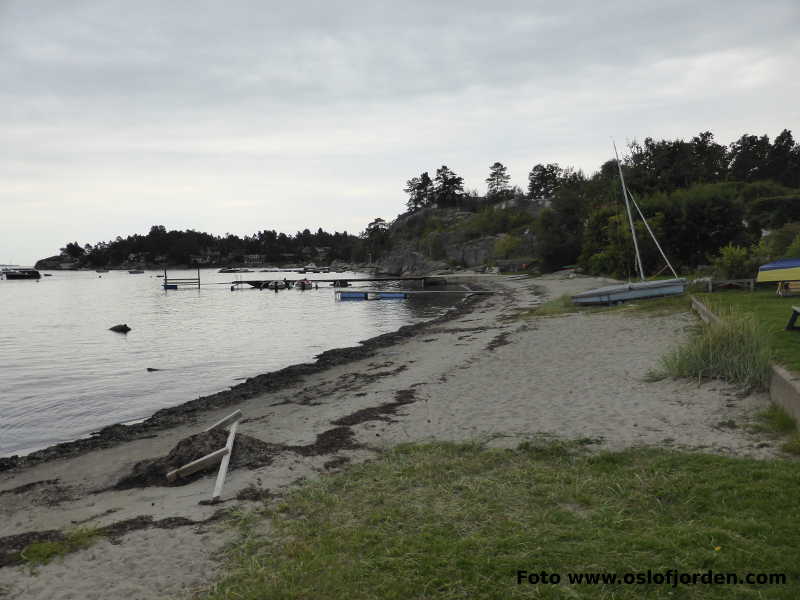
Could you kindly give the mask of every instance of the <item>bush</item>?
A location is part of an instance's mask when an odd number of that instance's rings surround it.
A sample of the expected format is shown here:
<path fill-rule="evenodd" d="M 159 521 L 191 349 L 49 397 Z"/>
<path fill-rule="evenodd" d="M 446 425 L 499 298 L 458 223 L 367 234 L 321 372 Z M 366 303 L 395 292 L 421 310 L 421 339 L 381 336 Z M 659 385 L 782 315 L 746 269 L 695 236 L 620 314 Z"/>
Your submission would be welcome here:
<path fill-rule="evenodd" d="M 495 242 L 494 253 L 494 257 L 505 259 L 515 255 L 515 253 L 519 251 L 522 246 L 522 241 L 519 237 L 512 235 L 504 235 Z"/>
<path fill-rule="evenodd" d="M 783 254 L 783 258 L 800 258 L 800 234 L 798 234 Z"/>
<path fill-rule="evenodd" d="M 747 248 L 729 244 L 721 248 L 719 255 L 711 260 L 714 277 L 721 279 L 737 279 L 752 278 L 759 267 L 753 264 L 753 258 Z"/>

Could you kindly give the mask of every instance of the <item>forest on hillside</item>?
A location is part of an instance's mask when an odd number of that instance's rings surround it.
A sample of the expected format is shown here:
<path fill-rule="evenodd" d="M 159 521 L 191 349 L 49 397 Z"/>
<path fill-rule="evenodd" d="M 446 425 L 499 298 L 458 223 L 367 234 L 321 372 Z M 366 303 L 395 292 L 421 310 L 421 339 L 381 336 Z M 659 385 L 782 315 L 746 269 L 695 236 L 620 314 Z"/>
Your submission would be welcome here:
<path fill-rule="evenodd" d="M 390 223 L 376 217 L 360 234 L 304 230 L 291 236 L 268 228 L 242 237 L 231 234 L 217 236 L 192 230 L 176 231 L 155 224 L 146 235 L 135 234 L 93 244 L 68 243 L 60 251 L 78 266 L 105 267 L 135 263 L 164 264 L 238 264 L 255 255 L 263 263 L 281 264 L 304 261 L 379 262 L 392 252 L 415 251 L 432 260 L 465 266 L 453 257 L 452 247 L 482 240 L 492 242 L 491 253 L 478 256 L 483 263 L 516 258 L 535 269 L 546 272 L 577 263 L 588 273 L 626 277 L 635 273 L 632 240 L 622 198 L 617 160 L 609 157 L 592 175 L 558 163 L 534 164 L 527 175 L 526 190 L 512 185 L 509 171 L 500 161 L 490 165 L 484 194 L 464 189 L 464 179 L 444 164 L 432 176 L 427 171 L 406 181 L 406 211 Z M 690 139 L 634 141 L 621 150 L 620 164 L 627 184 L 672 263 L 685 274 L 709 263 L 727 277 L 751 276 L 755 265 L 777 258 L 800 255 L 800 148 L 787 128 L 774 138 L 745 134 L 727 146 L 717 142 L 711 132 L 705 131 Z M 636 226 L 644 263 L 652 276 L 666 267 L 639 219 Z"/>
<path fill-rule="evenodd" d="M 369 255 L 363 238 L 344 232 L 329 233 L 321 229 L 314 233 L 306 229 L 293 235 L 266 230 L 242 237 L 231 234 L 219 236 L 192 230 L 168 230 L 162 225 L 154 225 L 146 235 L 134 234 L 123 238 L 119 235 L 115 240 L 82 245 L 76 241 L 67 243 L 61 250 L 61 255 L 75 261 L 77 266 L 104 267 L 130 264 L 211 265 L 242 264 L 249 257 L 258 256 L 257 263 L 272 263 L 276 264 L 314 260 L 329 262 L 335 260 L 360 262 Z"/>
<path fill-rule="evenodd" d="M 786 128 L 775 138 L 746 134 L 728 145 L 718 144 L 711 132 L 705 131 L 690 139 L 634 141 L 624 148 L 619 161 L 627 184 L 672 263 L 685 273 L 712 262 L 731 276 L 751 272 L 754 264 L 800 252 L 800 147 Z M 407 211 L 392 229 L 394 239 L 416 240 L 417 249 L 433 259 L 442 258 L 440 239 L 467 241 L 479 235 L 502 234 L 495 247 L 495 258 L 524 257 L 541 270 L 548 271 L 576 263 L 588 273 L 627 276 L 634 273 L 632 241 L 622 196 L 617 160 L 610 157 L 592 175 L 554 163 L 534 165 L 529 172 L 527 190 L 509 185 L 510 175 L 502 162 L 492 164 L 486 179 L 487 191 L 482 197 L 464 190 L 463 179 L 447 166 L 439 168 L 432 179 L 427 171 L 406 181 Z M 642 243 L 643 260 L 653 275 L 666 267 L 653 243 Z M 441 218 L 442 211 L 463 213 L 454 226 Z M 640 219 L 636 226 L 639 241 L 649 238 Z"/>

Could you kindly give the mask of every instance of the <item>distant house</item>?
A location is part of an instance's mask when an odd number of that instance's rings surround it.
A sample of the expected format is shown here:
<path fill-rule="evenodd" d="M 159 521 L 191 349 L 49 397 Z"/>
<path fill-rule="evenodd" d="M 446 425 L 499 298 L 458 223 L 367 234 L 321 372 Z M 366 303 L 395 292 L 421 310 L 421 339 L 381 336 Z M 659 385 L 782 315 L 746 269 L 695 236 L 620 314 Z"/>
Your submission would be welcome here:
<path fill-rule="evenodd" d="M 257 265 L 262 264 L 266 262 L 266 255 L 258 254 L 247 254 L 243 256 L 245 265 Z"/>

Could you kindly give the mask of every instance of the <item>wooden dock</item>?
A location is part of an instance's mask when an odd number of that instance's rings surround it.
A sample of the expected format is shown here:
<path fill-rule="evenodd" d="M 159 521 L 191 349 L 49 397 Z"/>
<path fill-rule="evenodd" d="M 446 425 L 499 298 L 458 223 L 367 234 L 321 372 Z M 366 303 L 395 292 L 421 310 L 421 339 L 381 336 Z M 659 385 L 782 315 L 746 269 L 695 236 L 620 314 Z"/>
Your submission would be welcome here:
<path fill-rule="evenodd" d="M 265 287 L 270 281 L 287 281 L 292 287 L 299 281 L 309 281 L 313 284 L 318 284 L 344 282 L 348 284 L 355 282 L 387 282 L 416 281 L 420 282 L 422 287 L 431 286 L 439 286 L 447 284 L 447 279 L 440 276 L 422 276 L 404 277 L 400 276 L 394 277 L 358 277 L 354 278 L 346 277 L 341 277 L 330 279 L 313 279 L 303 278 L 299 279 L 277 278 L 253 280 L 245 279 L 228 282 L 219 282 L 218 285 L 228 285 L 232 287 L 243 285 L 249 285 L 254 288 L 260 289 Z M 341 286 L 346 289 L 349 285 Z"/>

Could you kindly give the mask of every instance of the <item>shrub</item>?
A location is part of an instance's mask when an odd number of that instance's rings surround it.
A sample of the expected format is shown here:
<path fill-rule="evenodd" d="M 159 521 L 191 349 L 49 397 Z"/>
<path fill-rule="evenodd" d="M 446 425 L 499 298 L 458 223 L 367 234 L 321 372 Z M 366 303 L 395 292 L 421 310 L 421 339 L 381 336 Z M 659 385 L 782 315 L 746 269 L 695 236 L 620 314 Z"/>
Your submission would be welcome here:
<path fill-rule="evenodd" d="M 712 259 L 712 266 L 715 277 L 722 279 L 741 279 L 753 277 L 754 269 L 750 254 L 747 248 L 729 244 L 720 249 L 719 255 Z"/>
<path fill-rule="evenodd" d="M 522 241 L 518 236 L 510 235 L 504 235 L 495 242 L 494 253 L 495 257 L 504 259 L 512 256 L 522 247 Z"/>

